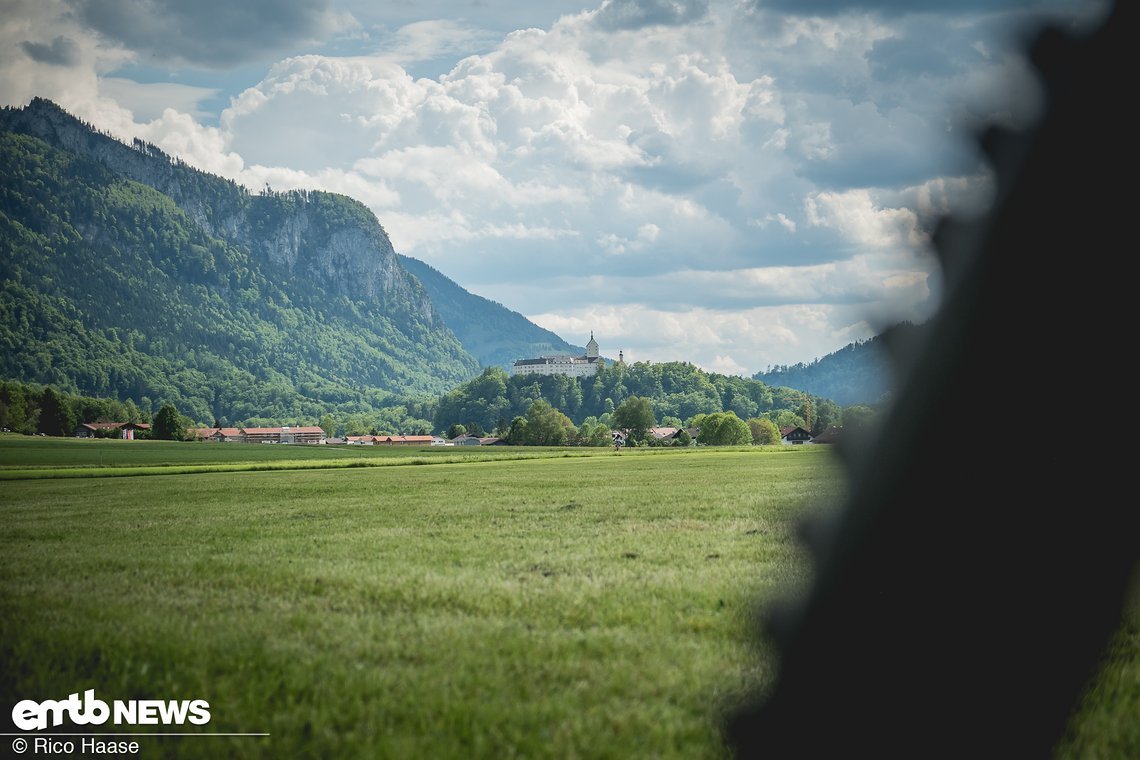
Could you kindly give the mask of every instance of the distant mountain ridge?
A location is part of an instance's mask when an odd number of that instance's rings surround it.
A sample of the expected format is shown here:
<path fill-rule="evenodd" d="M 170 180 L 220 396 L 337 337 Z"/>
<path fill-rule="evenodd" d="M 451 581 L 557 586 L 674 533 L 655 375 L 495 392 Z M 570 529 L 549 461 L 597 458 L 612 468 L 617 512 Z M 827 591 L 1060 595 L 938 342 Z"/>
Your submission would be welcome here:
<path fill-rule="evenodd" d="M 889 339 L 909 340 L 917 328 L 913 323 L 902 322 L 867 340 L 855 342 L 809 363 L 799 363 L 792 365 L 779 365 L 753 375 L 753 379 L 759 380 L 776 387 L 788 387 L 830 399 L 843 406 L 879 403 L 891 391 L 891 371 L 883 341 Z"/>
<path fill-rule="evenodd" d="M 570 344 L 556 334 L 531 322 L 521 314 L 486 298 L 471 293 L 429 265 L 417 259 L 397 254 L 399 261 L 423 284 L 436 308 L 467 350 L 473 354 L 482 366 L 498 366 L 509 370 L 515 359 L 556 354 L 583 354 L 586 348 Z"/>

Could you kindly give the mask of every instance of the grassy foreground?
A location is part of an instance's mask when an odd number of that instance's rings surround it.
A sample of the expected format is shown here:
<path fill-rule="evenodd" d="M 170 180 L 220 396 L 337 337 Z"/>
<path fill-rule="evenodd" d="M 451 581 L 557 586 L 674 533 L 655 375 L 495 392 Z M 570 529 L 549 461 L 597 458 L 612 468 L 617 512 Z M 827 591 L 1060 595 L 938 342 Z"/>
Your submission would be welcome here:
<path fill-rule="evenodd" d="M 388 449 L 60 440 L 0 435 L 0 716 L 21 699 L 60 699 L 92 688 L 101 700 L 208 700 L 209 725 L 172 727 L 177 732 L 265 733 L 269 736 L 148 736 L 137 740 L 148 757 L 724 758 L 717 725 L 723 709 L 771 676 L 772 658 L 756 643 L 751 626 L 757 601 L 809 576 L 793 530 L 799 513 L 842 502 L 842 470 L 827 447 L 613 451 L 582 449 Z M 1057 759 L 1140 757 L 1140 603 L 1126 619 Z"/>
<path fill-rule="evenodd" d="M 186 474 L 259 470 L 308 469 L 541 458 L 556 456 L 597 456 L 597 449 L 539 449 L 528 447 L 446 447 L 274 445 L 202 442 L 132 441 L 109 439 L 42 438 L 0 433 L 0 480 L 81 477 L 116 477 L 161 474 Z"/>
<path fill-rule="evenodd" d="M 19 699 L 60 699 L 92 687 L 101 699 L 208 700 L 211 722 L 173 730 L 270 734 L 266 737 L 144 737 L 142 754 L 187 757 L 723 757 L 717 722 L 722 709 L 769 674 L 770 663 L 752 640 L 753 607 L 766 588 L 782 591 L 804 572 L 792 523 L 805 507 L 838 503 L 843 487 L 838 464 L 826 448 L 741 450 L 531 452 L 537 459 L 483 458 L 421 465 L 199 473 L 107 478 L 24 479 L 0 481 L 0 652 L 5 672 L 0 695 L 5 714 Z M 178 451 L 100 442 L 117 462 L 102 468 L 179 466 L 221 457 L 336 456 L 313 447 L 184 444 Z M 0 458 L 3 470 L 99 469 L 89 442 L 39 440 L 40 452 Z"/>

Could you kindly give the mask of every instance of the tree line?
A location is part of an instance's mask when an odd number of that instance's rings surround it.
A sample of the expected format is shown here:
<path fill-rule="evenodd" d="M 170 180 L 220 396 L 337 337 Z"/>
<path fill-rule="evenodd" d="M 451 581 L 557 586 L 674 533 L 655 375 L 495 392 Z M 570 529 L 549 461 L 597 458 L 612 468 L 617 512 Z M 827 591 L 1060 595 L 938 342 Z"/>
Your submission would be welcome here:
<path fill-rule="evenodd" d="M 662 426 L 685 427 L 700 415 L 732 412 L 740 420 L 767 418 L 777 426 L 805 426 L 810 405 L 811 427 L 816 432 L 841 423 L 842 409 L 830 399 L 808 396 L 791 388 L 773 387 L 758 380 L 707 372 L 688 362 L 635 362 L 602 366 L 595 375 L 578 378 L 561 375 L 510 375 L 499 367 L 487 367 L 478 376 L 443 395 L 436 405 L 433 420 L 435 430 L 444 430 L 456 423 L 504 434 L 517 416 L 526 417 L 532 402 L 542 400 L 565 415 L 576 428 L 589 420 L 609 423 L 618 407 L 631 396 L 649 400 L 656 420 Z"/>
<path fill-rule="evenodd" d="M 816 435 L 830 428 L 863 426 L 876 415 L 876 408 L 866 405 L 839 406 L 832 401 L 738 377 L 708 373 L 688 363 L 639 363 L 601 368 L 591 379 L 560 376 L 510 376 L 499 367 L 487 367 L 480 375 L 438 398 L 407 398 L 374 411 L 338 415 L 335 411 L 286 417 L 254 416 L 240 421 L 204 420 L 182 413 L 172 400 L 141 406 L 133 400 L 91 397 L 63 392 L 50 386 L 0 380 L 0 428 L 28 434 L 71 435 L 80 422 L 151 422 L 150 437 L 180 440 L 191 427 L 302 425 L 319 425 L 329 437 L 374 434 L 430 434 L 492 436 L 514 445 L 613 445 L 613 429 L 628 432 L 628 442 L 637 445 L 688 445 L 696 433 L 701 443 L 711 445 L 771 444 L 780 441 L 780 428 L 803 426 Z M 650 427 L 679 428 L 678 436 L 662 441 L 649 434 Z M 680 409 L 694 412 L 684 417 L 675 414 Z"/>
<path fill-rule="evenodd" d="M 102 422 L 147 424 L 151 429 L 138 431 L 136 437 L 172 440 L 183 440 L 192 421 L 178 411 L 173 403 L 162 404 L 155 415 L 143 410 L 132 400 L 121 401 L 113 398 L 98 398 L 64 393 L 53 387 L 9 381 L 0 381 L 0 430 L 28 435 L 71 436 L 80 424 Z M 95 430 L 95 437 L 119 437 L 119 430 Z"/>
<path fill-rule="evenodd" d="M 502 437 L 506 442 L 515 445 L 562 446 L 566 445 L 595 446 L 616 445 L 613 431 L 618 430 L 627 435 L 621 445 L 646 446 L 689 446 L 697 439 L 702 445 L 727 445 L 772 444 L 780 442 L 780 435 L 774 423 L 764 417 L 743 421 L 732 411 L 707 414 L 701 413 L 690 419 L 686 427 L 678 427 L 675 435 L 661 438 L 652 435 L 651 429 L 658 427 L 652 400 L 630 395 L 611 413 L 605 413 L 602 418 L 588 417 L 577 427 L 569 417 L 541 399 L 531 402 L 525 414 L 514 418 Z M 665 417 L 666 422 L 678 422 Z"/>

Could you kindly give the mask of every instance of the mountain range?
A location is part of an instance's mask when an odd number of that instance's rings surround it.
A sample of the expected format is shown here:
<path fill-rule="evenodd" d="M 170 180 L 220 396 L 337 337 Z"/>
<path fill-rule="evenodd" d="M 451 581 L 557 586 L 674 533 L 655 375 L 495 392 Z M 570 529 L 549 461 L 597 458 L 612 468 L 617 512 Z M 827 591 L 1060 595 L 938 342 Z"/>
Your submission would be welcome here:
<path fill-rule="evenodd" d="M 306 191 L 252 193 L 228 180 L 200 171 L 140 140 L 127 145 L 75 118 L 50 101 L 36 98 L 23 108 L 4 108 L 0 114 L 0 373 L 9 379 L 52 385 L 71 393 L 134 399 L 145 409 L 169 400 L 195 419 L 307 416 L 324 411 L 354 412 L 378 408 L 406 397 L 439 395 L 491 364 L 503 365 L 534 352 L 572 352 L 578 349 L 505 307 L 469 293 L 424 263 L 396 254 L 387 233 L 371 211 L 346 195 Z"/>
<path fill-rule="evenodd" d="M 347 196 L 320 191 L 252 192 L 229 180 L 199 170 L 143 141 L 124 143 L 73 117 L 53 102 L 36 97 L 26 107 L 0 109 L 0 378 L 49 385 L 67 393 L 132 400 L 148 412 L 169 401 L 193 419 L 204 421 L 264 418 L 311 418 L 324 413 L 354 414 L 437 397 L 492 366 L 508 368 L 515 358 L 585 350 L 498 303 L 471 293 L 422 261 L 396 253 L 382 224 L 366 206 Z"/>

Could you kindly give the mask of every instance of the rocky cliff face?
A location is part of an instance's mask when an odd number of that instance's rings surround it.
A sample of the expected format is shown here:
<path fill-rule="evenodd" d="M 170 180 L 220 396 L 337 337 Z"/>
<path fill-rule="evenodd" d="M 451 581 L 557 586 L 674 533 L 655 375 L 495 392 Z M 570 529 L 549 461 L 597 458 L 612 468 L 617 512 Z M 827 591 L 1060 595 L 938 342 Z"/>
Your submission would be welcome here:
<path fill-rule="evenodd" d="M 50 101 L 38 98 L 22 109 L 5 108 L 0 116 L 0 127 L 36 137 L 56 147 L 95 160 L 114 173 L 149 186 L 166 195 L 206 233 L 255 254 L 290 277 L 319 284 L 325 291 L 356 301 L 378 302 L 432 328 L 443 328 L 443 322 L 420 282 L 403 268 L 385 231 L 372 213 L 360 203 L 348 197 L 318 192 L 301 192 L 252 194 L 235 183 L 200 171 L 140 140 L 128 145 L 93 129 Z"/>
<path fill-rule="evenodd" d="M 481 365 L 444 322 L 422 283 L 402 266 L 382 225 L 364 205 L 343 195 L 311 191 L 251 193 L 233 182 L 199 171 L 145 143 L 123 144 L 77 120 L 47 100 L 35 100 L 28 107 L 0 109 L 0 311 L 0 344 L 20 347 L 20 351 L 0 352 L 0 378 L 50 385 L 81 395 L 135 400 L 152 411 L 155 401 L 169 401 L 198 421 L 315 418 L 334 408 L 340 413 L 371 413 L 412 398 L 443 393 L 477 374 Z"/>
<path fill-rule="evenodd" d="M 353 301 L 376 301 L 400 304 L 429 326 L 443 327 L 443 322 L 427 292 L 417 278 L 403 267 L 385 231 L 369 210 L 351 198 L 324 193 L 298 192 L 256 196 L 250 213 L 236 219 L 233 229 L 218 232 L 233 241 L 260 253 L 264 259 L 293 277 L 317 284 L 330 293 L 344 296 Z"/>

